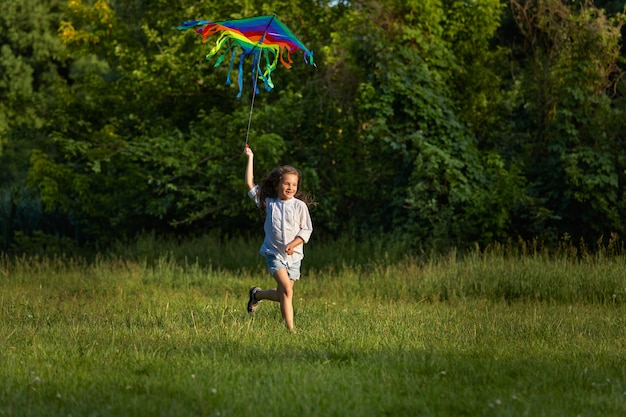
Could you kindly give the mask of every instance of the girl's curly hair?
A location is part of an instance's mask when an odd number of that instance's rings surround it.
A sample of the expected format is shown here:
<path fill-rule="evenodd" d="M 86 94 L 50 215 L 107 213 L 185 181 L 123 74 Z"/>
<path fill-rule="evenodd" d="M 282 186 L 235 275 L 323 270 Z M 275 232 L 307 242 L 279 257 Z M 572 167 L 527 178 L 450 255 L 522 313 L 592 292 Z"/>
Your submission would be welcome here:
<path fill-rule="evenodd" d="M 302 180 L 302 174 L 298 169 L 290 165 L 283 165 L 285 166 L 280 166 L 272 170 L 260 183 L 258 192 L 262 210 L 265 211 L 267 198 L 278 198 L 278 187 L 284 174 L 295 174 L 298 178 L 298 188 L 294 196 L 296 198 L 306 203 L 310 208 L 318 204 L 310 194 L 301 192 L 300 187 Z"/>

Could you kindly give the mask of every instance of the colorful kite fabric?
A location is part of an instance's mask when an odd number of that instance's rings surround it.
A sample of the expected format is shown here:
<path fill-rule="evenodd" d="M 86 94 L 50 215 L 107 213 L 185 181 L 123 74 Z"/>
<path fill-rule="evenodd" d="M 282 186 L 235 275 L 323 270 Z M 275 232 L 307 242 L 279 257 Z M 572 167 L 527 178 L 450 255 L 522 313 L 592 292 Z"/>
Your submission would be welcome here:
<path fill-rule="evenodd" d="M 238 77 L 239 93 L 237 97 L 241 97 L 243 86 L 243 65 L 245 57 L 249 55 L 253 55 L 252 77 L 255 95 L 258 91 L 256 81 L 257 77 L 262 79 L 266 90 L 270 91 L 274 86 L 270 75 L 276 68 L 279 61 L 287 68 L 291 68 L 292 61 L 291 53 L 301 49 L 304 53 L 304 61 L 314 66 L 313 53 L 274 15 L 267 15 L 255 17 L 215 22 L 204 20 L 198 20 L 186 22 L 177 28 L 181 30 L 195 28 L 196 32 L 203 36 L 203 44 L 210 36 L 221 32 L 216 44 L 205 58 L 210 59 L 224 49 L 213 67 L 219 66 L 224 60 L 227 53 L 231 51 L 231 59 L 226 84 L 231 84 L 230 75 L 238 50 L 239 52 L 239 73 Z M 261 70 L 261 61 L 262 55 L 265 59 L 265 69 Z"/>

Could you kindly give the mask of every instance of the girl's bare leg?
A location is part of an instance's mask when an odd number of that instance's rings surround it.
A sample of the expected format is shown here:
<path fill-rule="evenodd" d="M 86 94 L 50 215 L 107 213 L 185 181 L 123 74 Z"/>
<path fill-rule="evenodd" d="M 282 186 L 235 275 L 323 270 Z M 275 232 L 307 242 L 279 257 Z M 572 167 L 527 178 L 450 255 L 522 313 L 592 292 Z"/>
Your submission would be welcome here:
<path fill-rule="evenodd" d="M 259 290 L 256 294 L 255 298 L 260 301 L 263 300 L 267 300 L 279 302 L 280 301 L 277 289 L 275 288 L 271 289 Z"/>
<path fill-rule="evenodd" d="M 274 275 L 278 285 L 277 291 L 279 296 L 280 307 L 282 315 L 285 321 L 286 326 L 289 330 L 293 330 L 294 326 L 293 299 L 293 289 L 294 281 L 290 279 L 286 269 L 279 269 Z"/>
<path fill-rule="evenodd" d="M 283 268 L 275 272 L 274 277 L 278 283 L 278 288 L 274 289 L 261 290 L 256 293 L 256 300 L 271 300 L 280 302 L 281 313 L 285 321 L 286 326 L 289 330 L 293 330 L 294 326 L 293 299 L 293 289 L 294 281 L 289 278 L 287 270 Z"/>

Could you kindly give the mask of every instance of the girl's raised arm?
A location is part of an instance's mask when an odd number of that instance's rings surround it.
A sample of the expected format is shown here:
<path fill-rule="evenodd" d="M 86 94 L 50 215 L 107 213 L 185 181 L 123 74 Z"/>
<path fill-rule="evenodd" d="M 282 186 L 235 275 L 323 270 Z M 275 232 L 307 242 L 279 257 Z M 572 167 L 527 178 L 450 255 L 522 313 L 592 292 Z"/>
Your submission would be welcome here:
<path fill-rule="evenodd" d="M 246 184 L 249 190 L 253 189 L 255 185 L 254 183 L 253 166 L 253 160 L 254 154 L 250 147 L 246 145 L 244 152 L 248 159 L 245 174 L 245 178 Z"/>

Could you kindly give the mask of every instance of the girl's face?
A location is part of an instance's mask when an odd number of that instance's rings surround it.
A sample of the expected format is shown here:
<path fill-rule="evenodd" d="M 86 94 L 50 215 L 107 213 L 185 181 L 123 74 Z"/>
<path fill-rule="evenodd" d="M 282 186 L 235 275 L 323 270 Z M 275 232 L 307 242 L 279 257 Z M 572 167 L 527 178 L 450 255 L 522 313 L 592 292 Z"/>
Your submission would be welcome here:
<path fill-rule="evenodd" d="M 279 183 L 277 193 L 279 199 L 283 200 L 287 200 L 294 197 L 297 191 L 298 187 L 298 175 L 291 173 L 285 173 L 282 177 Z"/>

